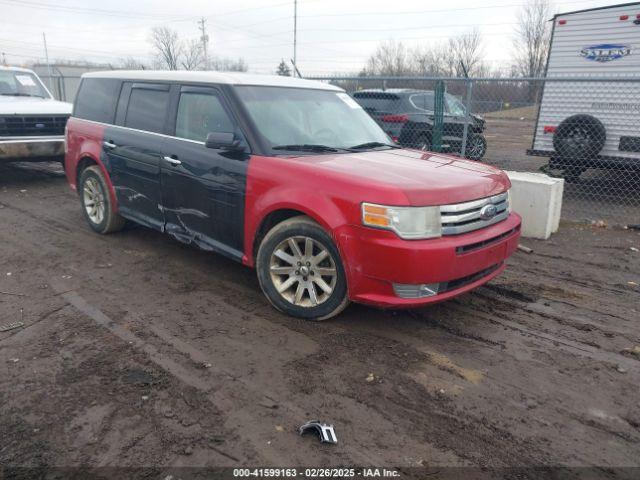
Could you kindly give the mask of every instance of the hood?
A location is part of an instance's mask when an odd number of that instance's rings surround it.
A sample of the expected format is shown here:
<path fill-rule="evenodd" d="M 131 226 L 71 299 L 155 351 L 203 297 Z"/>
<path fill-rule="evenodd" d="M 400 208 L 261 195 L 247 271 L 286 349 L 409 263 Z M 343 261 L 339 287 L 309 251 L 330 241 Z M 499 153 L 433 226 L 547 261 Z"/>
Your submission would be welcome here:
<path fill-rule="evenodd" d="M 0 96 L 0 115 L 61 115 L 65 114 L 70 115 L 73 107 L 72 103 L 63 102 L 47 98 L 30 97 L 8 96 Z"/>
<path fill-rule="evenodd" d="M 300 157 L 296 160 L 308 162 L 330 174 L 339 174 L 341 178 L 350 177 L 354 183 L 370 185 L 375 192 L 375 186 L 397 189 L 404 193 L 410 205 L 421 206 L 440 205 L 465 202 L 490 196 L 506 191 L 510 186 L 510 182 L 506 174 L 498 169 L 481 163 L 447 155 L 405 149 L 395 150 L 371 151 L 349 154 L 336 154 Z M 377 201 L 373 198 L 368 201 Z"/>

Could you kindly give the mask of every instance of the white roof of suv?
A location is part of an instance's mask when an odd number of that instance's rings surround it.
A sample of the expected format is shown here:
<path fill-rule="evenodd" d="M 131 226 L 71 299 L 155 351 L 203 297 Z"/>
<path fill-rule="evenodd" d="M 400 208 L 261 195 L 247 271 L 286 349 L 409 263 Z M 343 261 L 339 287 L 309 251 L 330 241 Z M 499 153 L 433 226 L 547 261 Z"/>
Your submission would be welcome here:
<path fill-rule="evenodd" d="M 147 80 L 189 82 L 212 83 L 238 85 L 272 86 L 329 90 L 343 92 L 344 90 L 336 86 L 321 82 L 285 76 L 252 74 L 233 72 L 199 71 L 161 71 L 139 70 L 130 71 L 122 70 L 105 71 L 86 73 L 81 76 L 85 78 L 116 78 L 126 80 Z"/>

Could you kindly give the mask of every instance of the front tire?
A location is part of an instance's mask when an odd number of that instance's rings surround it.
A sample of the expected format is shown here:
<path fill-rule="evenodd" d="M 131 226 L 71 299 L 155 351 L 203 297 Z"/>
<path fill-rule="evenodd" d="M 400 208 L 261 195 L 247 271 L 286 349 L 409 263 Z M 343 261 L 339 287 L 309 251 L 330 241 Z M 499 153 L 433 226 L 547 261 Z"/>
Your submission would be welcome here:
<path fill-rule="evenodd" d="M 258 278 L 262 291 L 275 308 L 291 316 L 316 321 L 327 320 L 339 314 L 348 304 L 346 277 L 339 253 L 331 237 L 316 223 L 307 216 L 298 216 L 285 221 L 272 228 L 263 239 L 258 250 L 256 266 Z"/>
<path fill-rule="evenodd" d="M 483 158 L 486 152 L 487 148 L 487 144 L 486 140 L 484 136 L 480 134 L 474 133 L 469 136 L 468 143 L 466 147 L 465 157 L 469 159 L 477 161 Z"/>
<path fill-rule="evenodd" d="M 122 230 L 125 224 L 125 219 L 115 212 L 114 206 L 112 201 L 104 174 L 98 166 L 94 165 L 82 170 L 78 184 L 78 189 L 83 212 L 89 226 L 95 231 L 101 234 L 106 234 Z"/>

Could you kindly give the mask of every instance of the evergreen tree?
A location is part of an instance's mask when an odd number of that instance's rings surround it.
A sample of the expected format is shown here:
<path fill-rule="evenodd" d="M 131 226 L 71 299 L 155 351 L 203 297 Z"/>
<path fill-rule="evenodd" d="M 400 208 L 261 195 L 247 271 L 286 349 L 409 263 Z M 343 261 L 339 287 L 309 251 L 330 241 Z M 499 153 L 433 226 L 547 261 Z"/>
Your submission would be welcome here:
<path fill-rule="evenodd" d="M 278 66 L 276 72 L 277 75 L 284 76 L 291 76 L 291 70 L 283 59 Z"/>

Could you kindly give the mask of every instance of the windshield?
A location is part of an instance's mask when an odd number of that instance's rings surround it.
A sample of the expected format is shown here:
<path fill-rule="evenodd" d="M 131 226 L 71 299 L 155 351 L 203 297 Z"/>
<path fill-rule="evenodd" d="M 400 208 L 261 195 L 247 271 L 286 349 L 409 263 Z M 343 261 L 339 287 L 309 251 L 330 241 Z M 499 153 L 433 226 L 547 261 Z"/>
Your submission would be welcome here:
<path fill-rule="evenodd" d="M 353 99 L 343 92 L 323 90 L 261 86 L 236 86 L 237 92 L 260 133 L 270 144 L 271 148 L 280 153 L 284 150 L 304 150 L 309 146 L 326 147 L 341 149 L 371 144 L 371 147 L 383 147 L 391 141 L 376 123 Z"/>
<path fill-rule="evenodd" d="M 460 100 L 454 96 L 449 94 L 445 96 L 449 113 L 458 116 L 462 116 L 466 115 L 466 111 L 464 106 Z"/>
<path fill-rule="evenodd" d="M 49 96 L 43 87 L 39 79 L 34 74 L 27 72 L 8 70 L 0 70 L 0 95 L 7 96 L 29 96 L 45 98 L 49 98 Z"/>

